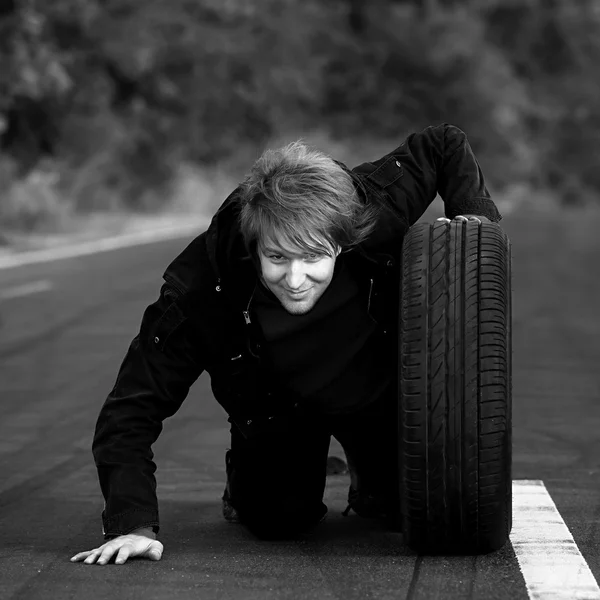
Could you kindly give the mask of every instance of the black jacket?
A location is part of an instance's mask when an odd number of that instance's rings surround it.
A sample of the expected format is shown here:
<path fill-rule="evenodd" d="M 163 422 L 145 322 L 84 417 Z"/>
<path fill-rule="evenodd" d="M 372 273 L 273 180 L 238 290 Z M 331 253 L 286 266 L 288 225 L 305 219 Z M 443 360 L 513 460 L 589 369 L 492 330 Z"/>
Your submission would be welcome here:
<path fill-rule="evenodd" d="M 99 413 L 93 444 L 93 452 L 105 501 L 102 527 L 107 538 L 143 527 L 158 527 L 159 521 L 152 447 L 162 429 L 162 422 L 178 410 L 193 383 L 205 369 L 210 375 L 213 395 L 245 435 L 278 425 L 292 411 L 296 401 L 283 391 L 283 385 L 261 375 L 261 339 L 249 316 L 249 305 L 257 280 L 255 268 L 244 248 L 237 221 L 240 206 L 236 189 L 217 211 L 207 231 L 199 235 L 167 268 L 158 300 L 146 308 L 138 335 L 134 338 L 123 361 L 114 386 Z M 382 335 L 396 335 L 399 278 L 402 241 L 407 229 L 419 219 L 439 191 L 448 219 L 460 214 L 479 214 L 495 222 L 502 218 L 488 193 L 482 173 L 463 131 L 446 123 L 411 135 L 395 150 L 376 161 L 364 163 L 349 172 L 363 201 L 378 204 L 381 210 L 376 232 L 361 246 L 347 253 L 368 292 L 370 314 L 379 323 Z"/>

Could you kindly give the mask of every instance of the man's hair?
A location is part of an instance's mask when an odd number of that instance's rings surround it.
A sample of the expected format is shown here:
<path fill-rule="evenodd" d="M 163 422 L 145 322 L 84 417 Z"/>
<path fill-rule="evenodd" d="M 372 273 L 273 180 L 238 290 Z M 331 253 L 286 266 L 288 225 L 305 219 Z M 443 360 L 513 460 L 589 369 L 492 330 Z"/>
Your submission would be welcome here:
<path fill-rule="evenodd" d="M 308 147 L 300 140 L 279 149 L 265 151 L 255 163 L 240 186 L 241 211 L 240 216 L 241 231 L 247 248 L 255 259 L 259 245 L 268 238 L 301 248 L 307 251 L 330 254 L 338 245 L 343 250 L 348 250 L 365 240 L 374 228 L 376 219 L 376 209 L 360 199 L 350 173 L 340 164 L 322 152 Z"/>

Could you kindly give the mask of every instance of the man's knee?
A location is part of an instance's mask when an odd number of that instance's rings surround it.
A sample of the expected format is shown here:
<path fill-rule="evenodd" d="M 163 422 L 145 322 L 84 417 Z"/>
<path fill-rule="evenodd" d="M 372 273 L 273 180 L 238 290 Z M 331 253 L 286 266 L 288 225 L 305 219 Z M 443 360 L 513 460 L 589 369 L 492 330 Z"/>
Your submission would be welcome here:
<path fill-rule="evenodd" d="M 292 537 L 313 527 L 321 521 L 327 512 L 327 508 L 322 501 L 325 484 L 325 473 L 301 478 L 294 470 L 283 472 L 276 469 L 266 471 L 255 464 L 244 464 L 232 450 L 226 453 L 227 477 L 226 495 L 228 505 L 234 510 L 239 520 L 258 536 L 265 539 L 287 538 Z"/>
<path fill-rule="evenodd" d="M 292 538 L 311 529 L 323 520 L 327 512 L 327 506 L 322 502 L 308 504 L 304 503 L 279 501 L 272 499 L 268 502 L 260 505 L 252 504 L 235 506 L 241 523 L 257 536 L 263 539 L 277 539 Z"/>

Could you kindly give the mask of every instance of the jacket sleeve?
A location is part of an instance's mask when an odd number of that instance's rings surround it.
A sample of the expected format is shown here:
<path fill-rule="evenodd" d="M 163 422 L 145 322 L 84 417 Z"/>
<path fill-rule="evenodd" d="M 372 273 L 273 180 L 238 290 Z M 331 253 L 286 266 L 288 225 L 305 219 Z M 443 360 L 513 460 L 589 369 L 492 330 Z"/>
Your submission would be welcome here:
<path fill-rule="evenodd" d="M 493 222 L 499 222 L 502 218 L 486 187 L 484 176 L 464 132 L 456 126 L 444 124 L 429 127 L 420 132 L 409 135 L 403 143 L 391 153 L 372 163 L 365 163 L 353 170 L 363 174 L 369 183 L 379 189 L 384 188 L 395 205 L 395 209 L 410 226 L 418 220 L 439 193 L 445 203 L 445 216 L 451 219 L 460 214 L 474 214 L 488 217 Z"/>
<path fill-rule="evenodd" d="M 102 518 L 105 539 L 128 533 L 140 527 L 152 527 L 158 532 L 159 521 L 155 473 L 156 468 L 151 447 L 162 430 L 162 422 L 177 411 L 186 397 L 190 387 L 202 372 L 194 346 L 192 333 L 178 294 L 166 284 L 161 288 L 160 297 L 145 310 L 138 335 L 133 339 L 119 370 L 116 381 L 101 410 L 97 421 L 92 449 L 105 502 Z"/>

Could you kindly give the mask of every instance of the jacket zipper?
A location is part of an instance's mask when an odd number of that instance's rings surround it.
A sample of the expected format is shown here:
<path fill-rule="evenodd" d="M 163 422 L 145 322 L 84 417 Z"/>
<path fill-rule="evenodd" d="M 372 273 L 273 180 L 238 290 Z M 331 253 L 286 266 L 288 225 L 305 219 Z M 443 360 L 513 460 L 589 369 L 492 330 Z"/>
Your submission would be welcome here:
<path fill-rule="evenodd" d="M 257 286 L 255 285 L 247 305 L 246 310 L 243 310 L 242 312 L 246 325 L 247 329 L 246 342 L 246 347 L 250 355 L 255 358 L 261 358 L 257 353 L 261 347 L 259 343 L 256 344 L 256 351 L 253 350 L 252 345 L 252 333 L 250 313 L 250 309 L 251 305 Z"/>
<path fill-rule="evenodd" d="M 256 289 L 256 284 L 249 299 L 248 304 L 245 311 L 244 309 L 242 312 L 246 325 L 251 325 L 250 311 L 251 303 L 253 299 Z"/>
<path fill-rule="evenodd" d="M 368 300 L 367 311 L 370 316 L 371 300 L 371 299 L 373 288 L 374 281 L 371 277 L 370 282 L 370 284 Z"/>

